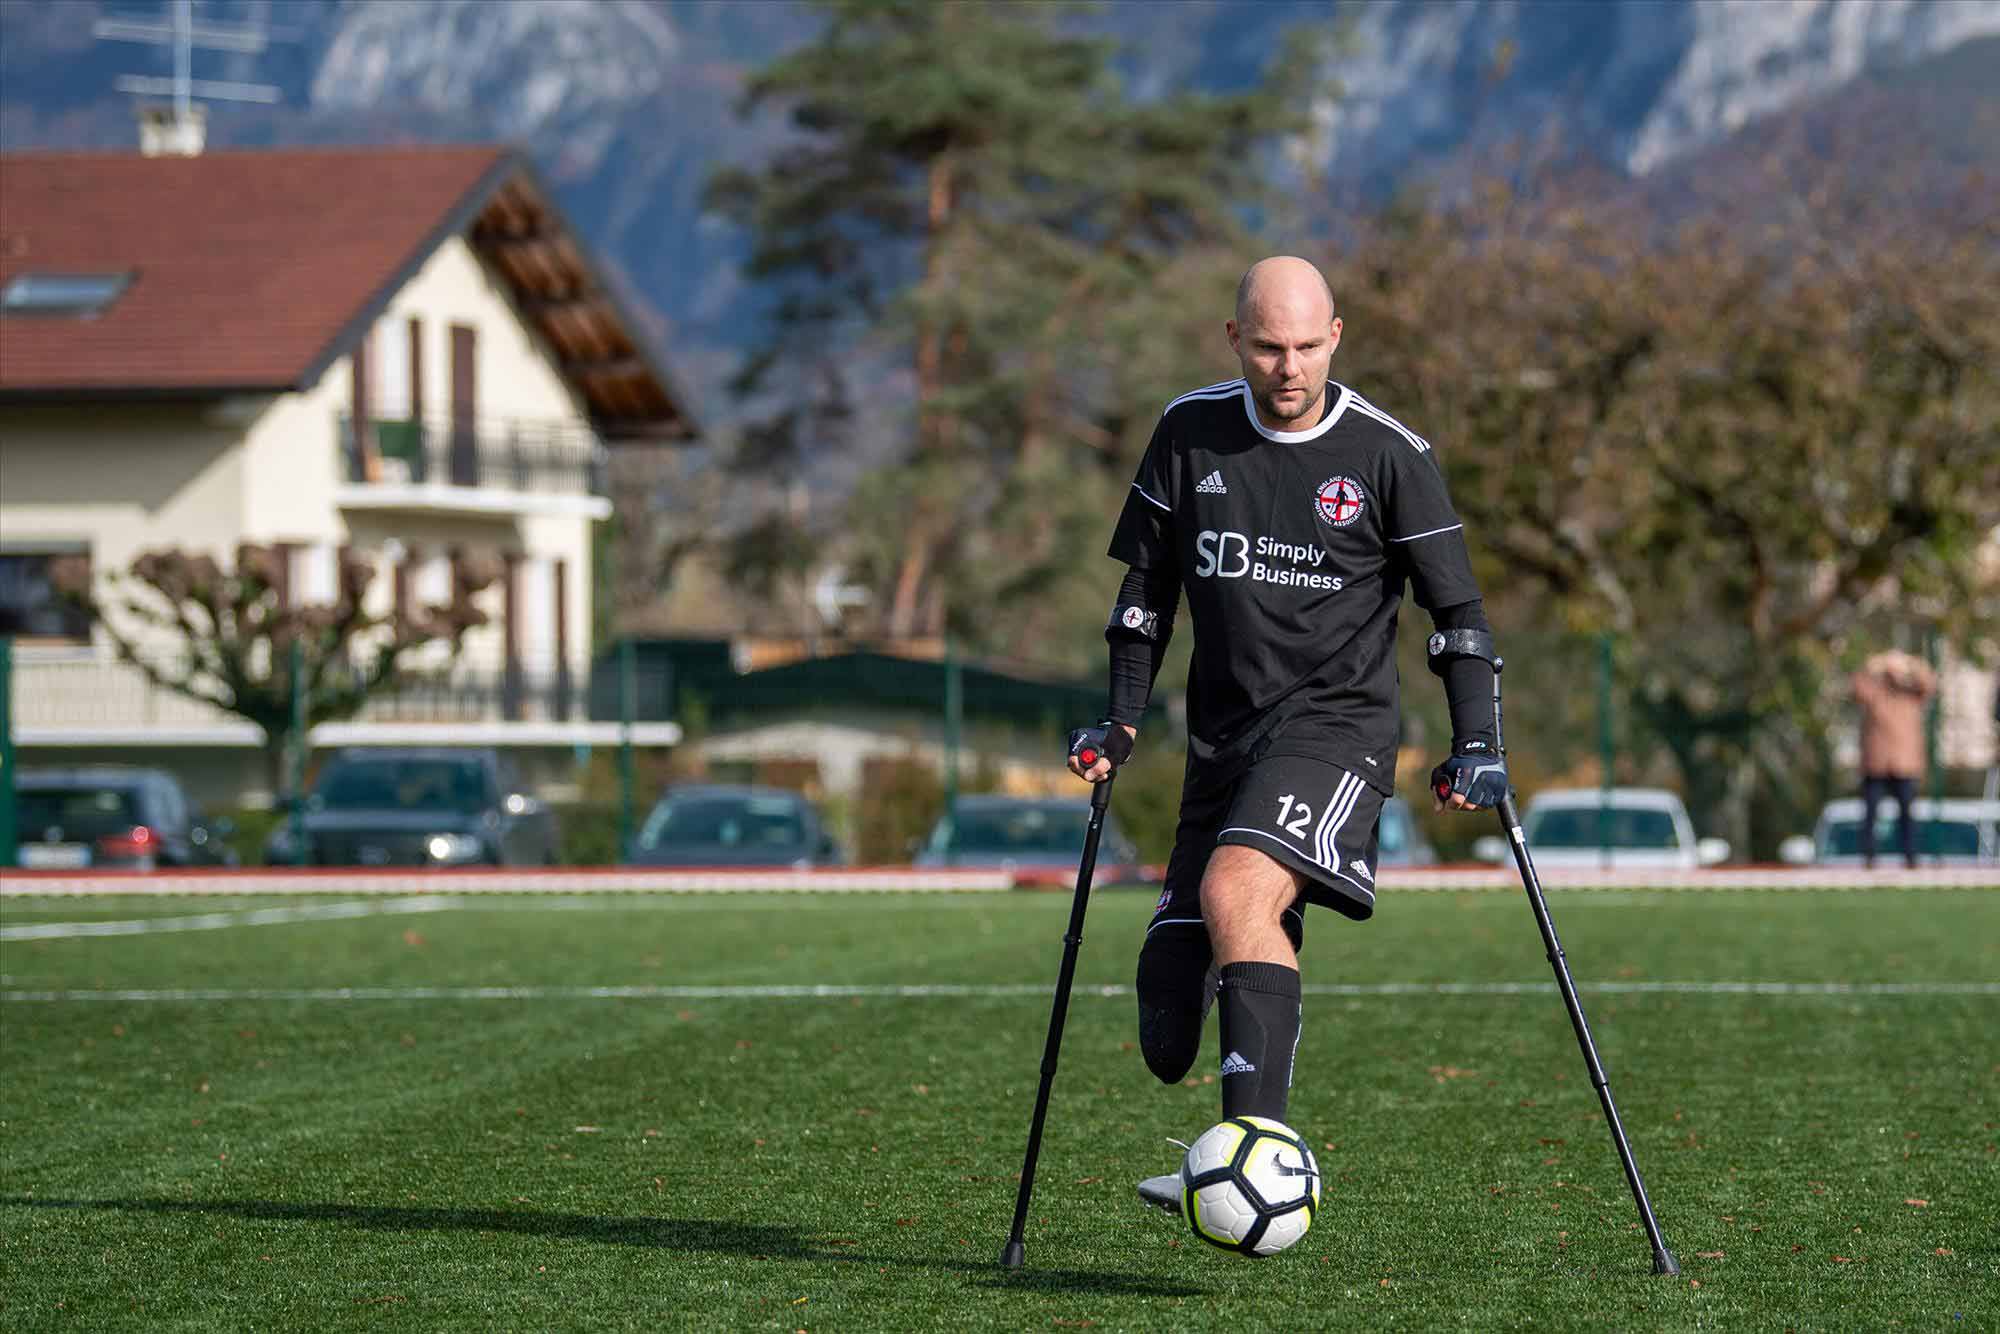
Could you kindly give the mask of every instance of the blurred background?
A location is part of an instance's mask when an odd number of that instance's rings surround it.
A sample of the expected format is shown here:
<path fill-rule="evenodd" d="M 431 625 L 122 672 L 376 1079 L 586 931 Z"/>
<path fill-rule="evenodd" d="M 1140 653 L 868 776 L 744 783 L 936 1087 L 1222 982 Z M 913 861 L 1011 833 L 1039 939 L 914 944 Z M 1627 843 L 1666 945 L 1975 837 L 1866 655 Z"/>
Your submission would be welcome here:
<path fill-rule="evenodd" d="M 1992 856 L 2000 561 L 2000 0 L 1699 0 L 1693 3 L 657 3 L 652 0 L 0 0 L 0 761 L 29 798 L 0 803 L 0 848 L 27 863 L 655 861 L 694 817 L 661 801 L 673 784 L 752 785 L 737 816 L 708 820 L 704 859 L 768 826 L 772 859 L 880 863 L 953 850 L 940 818 L 961 793 L 1066 794 L 1059 739 L 1103 710 L 1103 623 L 1120 571 L 1102 553 L 1138 456 L 1169 398 L 1238 373 L 1221 331 L 1242 268 L 1276 250 L 1321 264 L 1348 324 L 1334 370 L 1438 445 L 1508 664 L 1510 765 L 1522 790 L 1665 788 L 1732 859 L 1767 861 L 1861 785 L 1855 670 L 1887 649 L 1927 664 L 1914 783 L 1925 800 L 1966 802 Z M 1182 632 L 1118 805 L 1134 857 L 1160 862 L 1171 842 L 1188 641 Z M 1405 616 L 1403 788 L 1449 744 L 1442 697 L 1421 667 L 1422 612 Z M 1463 860 L 1484 823 L 1434 819 L 1419 799 L 1411 845 Z"/>

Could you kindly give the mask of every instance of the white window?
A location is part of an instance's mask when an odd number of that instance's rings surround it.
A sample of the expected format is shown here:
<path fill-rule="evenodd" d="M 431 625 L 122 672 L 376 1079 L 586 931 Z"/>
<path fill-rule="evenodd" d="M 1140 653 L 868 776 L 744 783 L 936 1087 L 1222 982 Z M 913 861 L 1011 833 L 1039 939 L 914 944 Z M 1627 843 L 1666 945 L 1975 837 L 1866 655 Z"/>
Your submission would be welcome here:
<path fill-rule="evenodd" d="M 333 543 L 323 542 L 302 546 L 294 552 L 294 604 L 299 605 L 324 605 L 334 603 L 338 597 L 337 549 Z"/>
<path fill-rule="evenodd" d="M 517 568 L 517 608 L 522 619 L 516 639 L 523 662 L 533 671 L 553 671 L 556 645 L 554 563 L 547 557 L 525 557 Z"/>
<path fill-rule="evenodd" d="M 407 420 L 412 413 L 411 373 L 408 322 L 401 318 L 384 318 L 375 325 L 370 369 L 374 372 L 374 412 L 378 418 L 394 421 Z"/>
<path fill-rule="evenodd" d="M 412 595 L 419 606 L 448 605 L 452 600 L 452 570 L 450 558 L 445 554 L 431 554 L 417 565 L 412 582 Z"/>

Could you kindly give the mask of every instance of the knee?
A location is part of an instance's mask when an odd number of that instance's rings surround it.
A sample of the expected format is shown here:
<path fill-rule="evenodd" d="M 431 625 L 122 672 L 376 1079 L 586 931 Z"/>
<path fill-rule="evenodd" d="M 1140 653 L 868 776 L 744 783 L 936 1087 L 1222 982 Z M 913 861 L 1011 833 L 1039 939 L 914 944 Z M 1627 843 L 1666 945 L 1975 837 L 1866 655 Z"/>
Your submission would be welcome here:
<path fill-rule="evenodd" d="M 1205 1014 L 1205 985 L 1211 954 L 1205 931 L 1158 931 L 1149 936 L 1140 954 L 1136 986 L 1141 1050 L 1150 1072 L 1163 1083 L 1174 1084 L 1186 1077 L 1198 1055 Z"/>
<path fill-rule="evenodd" d="M 1286 910 L 1295 903 L 1300 892 L 1295 874 L 1261 853 L 1235 845 L 1225 845 L 1217 849 L 1200 886 L 1202 914 L 1212 936 L 1225 938 L 1245 929 L 1256 930 L 1279 923 Z"/>

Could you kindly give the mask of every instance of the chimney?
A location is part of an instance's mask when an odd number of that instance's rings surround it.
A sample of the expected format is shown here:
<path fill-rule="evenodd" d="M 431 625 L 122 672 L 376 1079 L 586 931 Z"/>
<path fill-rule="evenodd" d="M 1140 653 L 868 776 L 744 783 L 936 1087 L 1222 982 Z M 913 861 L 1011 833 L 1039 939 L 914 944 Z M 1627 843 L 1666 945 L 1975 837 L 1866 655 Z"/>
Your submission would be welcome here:
<path fill-rule="evenodd" d="M 140 147 L 143 155 L 149 157 L 172 156 L 194 157 L 202 154 L 205 144 L 206 108 L 199 104 L 189 104 L 183 111 L 171 105 L 141 105 L 139 112 Z"/>

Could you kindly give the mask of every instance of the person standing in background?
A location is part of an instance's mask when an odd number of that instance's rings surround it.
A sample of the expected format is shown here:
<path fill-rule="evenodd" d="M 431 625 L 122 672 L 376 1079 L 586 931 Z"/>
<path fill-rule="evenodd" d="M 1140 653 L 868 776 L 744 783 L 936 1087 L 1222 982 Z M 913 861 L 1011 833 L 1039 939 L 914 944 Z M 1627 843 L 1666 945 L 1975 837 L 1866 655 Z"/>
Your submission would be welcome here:
<path fill-rule="evenodd" d="M 1892 650 L 1872 655 L 1852 678 L 1852 689 L 1861 712 L 1860 740 L 1863 814 L 1859 826 L 1860 851 L 1867 866 L 1873 868 L 1876 854 L 1876 807 L 1884 796 L 1894 797 L 1898 811 L 1898 839 L 1906 867 L 1916 866 L 1912 800 L 1924 765 L 1923 706 L 1936 691 L 1936 676 L 1926 662 L 1907 653 Z"/>

